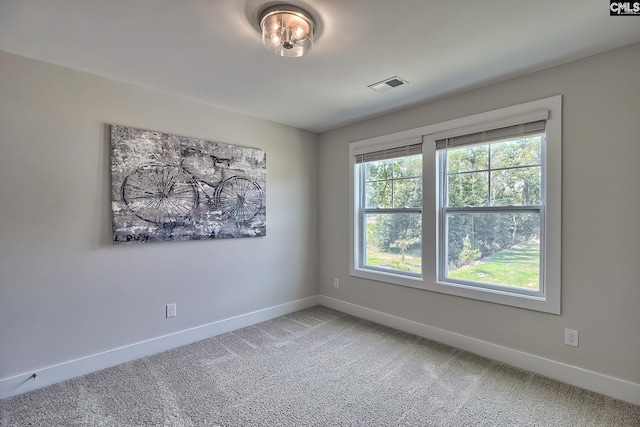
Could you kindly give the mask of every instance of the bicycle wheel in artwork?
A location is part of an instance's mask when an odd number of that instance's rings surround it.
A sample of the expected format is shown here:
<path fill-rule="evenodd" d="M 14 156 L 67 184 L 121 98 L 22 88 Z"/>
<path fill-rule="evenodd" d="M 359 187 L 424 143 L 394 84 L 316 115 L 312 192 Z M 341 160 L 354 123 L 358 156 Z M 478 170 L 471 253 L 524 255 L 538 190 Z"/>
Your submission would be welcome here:
<path fill-rule="evenodd" d="M 199 195 L 194 180 L 181 167 L 163 166 L 146 166 L 138 169 L 125 178 L 122 187 L 122 196 L 126 205 L 136 216 L 145 221 L 155 223 L 176 223 L 188 220 L 199 203 Z"/>
<path fill-rule="evenodd" d="M 220 183 L 217 190 L 217 202 L 223 212 L 227 214 L 236 221 L 246 221 L 254 217 L 260 210 L 262 206 L 263 196 L 261 187 L 255 182 L 242 177 L 234 176 Z"/>

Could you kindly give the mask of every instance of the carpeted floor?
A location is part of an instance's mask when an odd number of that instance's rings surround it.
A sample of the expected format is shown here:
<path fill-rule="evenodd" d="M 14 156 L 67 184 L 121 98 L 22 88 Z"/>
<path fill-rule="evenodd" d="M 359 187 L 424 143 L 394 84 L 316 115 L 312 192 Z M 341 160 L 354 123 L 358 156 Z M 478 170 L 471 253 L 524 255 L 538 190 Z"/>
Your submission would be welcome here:
<path fill-rule="evenodd" d="M 313 426 L 640 426 L 640 407 L 558 382 L 434 342 L 322 307 L 315 307 L 253 326 L 0 401 L 0 426 Z"/>

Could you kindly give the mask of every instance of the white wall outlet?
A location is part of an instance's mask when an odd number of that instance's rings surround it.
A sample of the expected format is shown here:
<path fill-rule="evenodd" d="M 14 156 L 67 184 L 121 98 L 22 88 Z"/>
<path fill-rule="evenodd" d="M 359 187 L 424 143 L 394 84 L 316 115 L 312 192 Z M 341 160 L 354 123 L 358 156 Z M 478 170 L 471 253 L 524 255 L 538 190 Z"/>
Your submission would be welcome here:
<path fill-rule="evenodd" d="M 170 304 L 167 304 L 166 307 L 166 318 L 169 318 L 176 317 L 177 313 L 176 304 L 174 303 Z"/>
<path fill-rule="evenodd" d="M 570 329 L 566 328 L 568 329 L 565 329 L 565 344 L 571 346 L 578 347 L 579 339 L 579 331 Z"/>
<path fill-rule="evenodd" d="M 339 280 L 338 278 L 334 278 L 334 286 L 335 288 L 339 288 L 340 287 Z"/>

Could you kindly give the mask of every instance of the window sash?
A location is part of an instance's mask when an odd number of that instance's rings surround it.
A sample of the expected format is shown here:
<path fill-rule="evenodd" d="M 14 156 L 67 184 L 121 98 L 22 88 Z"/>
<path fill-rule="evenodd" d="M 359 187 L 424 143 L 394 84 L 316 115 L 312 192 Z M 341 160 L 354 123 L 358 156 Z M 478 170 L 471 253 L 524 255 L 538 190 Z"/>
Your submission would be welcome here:
<path fill-rule="evenodd" d="M 385 180 L 366 180 L 366 164 L 377 161 L 393 159 L 418 155 L 422 155 L 422 142 L 412 144 L 380 150 L 362 153 L 355 155 L 355 167 L 357 172 L 356 176 L 358 181 L 359 197 L 357 202 L 358 218 L 358 239 L 357 264 L 358 268 L 373 271 L 416 278 L 421 278 L 423 273 L 417 273 L 367 265 L 367 260 L 366 235 L 367 225 L 366 218 L 368 214 L 401 214 L 405 213 L 422 214 L 423 207 L 379 208 L 367 207 L 367 196 L 366 187 L 368 183 L 382 181 L 388 181 L 392 183 L 392 189 L 394 181 L 419 178 L 423 178 L 423 173 L 419 176 L 392 178 Z M 423 243 L 422 231 L 420 241 L 421 247 Z M 425 269 L 422 265 L 421 270 Z M 421 265 L 423 261 L 421 256 Z"/>
<path fill-rule="evenodd" d="M 362 208 L 362 212 L 367 213 L 378 213 L 382 214 L 395 213 L 422 213 L 423 208 L 419 207 L 412 208 L 406 207 L 408 208 Z"/>
<path fill-rule="evenodd" d="M 360 231 L 361 241 L 359 247 L 359 259 L 358 264 L 359 268 L 381 272 L 396 274 L 417 278 L 421 278 L 424 270 L 423 261 L 421 256 L 421 272 L 417 273 L 408 271 L 404 271 L 392 268 L 387 268 L 369 265 L 367 264 L 366 225 L 366 220 L 367 214 L 408 214 L 422 214 L 422 208 L 400 208 L 398 209 L 362 209 L 360 217 L 361 230 Z M 420 242 L 421 248 L 423 243 L 422 233 L 421 232 Z"/>
<path fill-rule="evenodd" d="M 525 296 L 539 296 L 545 294 L 545 285 L 544 266 L 546 242 L 545 223 L 545 210 L 544 206 L 500 206 L 496 207 L 484 207 L 472 208 L 468 207 L 452 208 L 441 208 L 440 212 L 439 227 L 440 238 L 438 240 L 438 250 L 439 254 L 438 263 L 437 281 L 461 285 L 469 287 L 499 291 L 504 291 Z M 539 272 L 538 274 L 539 286 L 537 291 L 513 286 L 495 284 L 449 277 L 448 272 L 448 245 L 447 213 L 467 213 L 533 213 L 538 214 L 540 227 L 539 232 L 539 237 L 540 241 L 539 246 Z"/>
<path fill-rule="evenodd" d="M 545 158 L 546 156 L 546 133 L 535 132 L 526 136 L 541 135 L 540 159 L 540 163 L 513 166 L 493 168 L 491 164 L 491 153 L 489 150 L 488 168 L 483 168 L 460 172 L 449 172 L 447 165 L 448 159 L 447 147 L 442 150 L 436 151 L 437 163 L 439 174 L 438 190 L 439 194 L 439 206 L 449 208 L 448 203 L 448 178 L 452 176 L 462 176 L 467 174 L 480 173 L 488 173 L 487 199 L 486 204 L 482 206 L 494 207 L 491 203 L 492 197 L 492 176 L 497 172 L 520 169 L 539 167 L 541 176 L 540 187 L 540 201 L 543 206 L 545 202 L 546 174 Z M 475 145 L 489 145 L 499 141 L 487 141 Z M 514 205 L 495 205 L 509 207 Z M 514 141 L 522 137 L 515 136 Z M 481 206 L 475 206 L 471 208 L 477 208 Z M 500 141 L 509 141 L 510 139 Z"/>
<path fill-rule="evenodd" d="M 471 207 L 467 206 L 463 207 L 442 207 L 442 211 L 446 213 L 455 213 L 460 212 L 475 213 L 473 212 L 482 213 L 498 213 L 527 212 L 539 212 L 543 207 L 543 205 L 532 205 L 528 206 L 487 206 Z"/>

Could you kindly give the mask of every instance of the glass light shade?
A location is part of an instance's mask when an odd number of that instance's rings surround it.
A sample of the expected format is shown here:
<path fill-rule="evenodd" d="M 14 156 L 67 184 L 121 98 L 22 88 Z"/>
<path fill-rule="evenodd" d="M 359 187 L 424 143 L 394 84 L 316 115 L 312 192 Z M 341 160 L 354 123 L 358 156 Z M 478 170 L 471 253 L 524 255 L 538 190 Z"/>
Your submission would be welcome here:
<path fill-rule="evenodd" d="M 291 6 L 275 6 L 265 10 L 261 15 L 260 20 L 260 24 L 262 32 L 262 40 L 265 47 L 280 56 L 289 57 L 298 57 L 308 53 L 311 49 L 313 44 L 314 22 L 310 15 L 304 10 Z"/>

